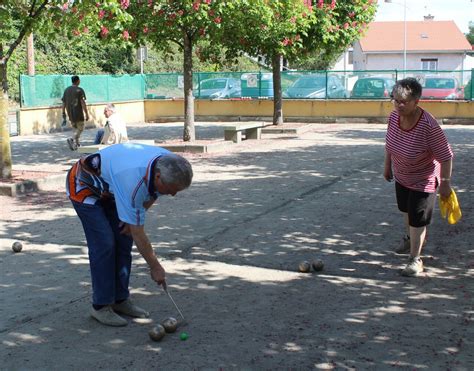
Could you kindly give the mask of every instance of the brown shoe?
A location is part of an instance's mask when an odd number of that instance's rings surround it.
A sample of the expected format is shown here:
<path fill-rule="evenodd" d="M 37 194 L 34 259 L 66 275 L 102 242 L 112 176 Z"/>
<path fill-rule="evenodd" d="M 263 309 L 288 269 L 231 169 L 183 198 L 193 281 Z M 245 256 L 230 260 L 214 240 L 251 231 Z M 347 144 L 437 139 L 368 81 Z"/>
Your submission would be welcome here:
<path fill-rule="evenodd" d="M 125 326 L 128 324 L 127 320 L 115 313 L 110 305 L 108 305 L 98 310 L 92 308 L 90 315 L 99 322 L 105 325 L 110 326 L 118 327 Z"/>
<path fill-rule="evenodd" d="M 68 138 L 67 141 L 69 147 L 71 151 L 73 151 L 77 150 L 77 147 L 72 138 Z"/>
<path fill-rule="evenodd" d="M 118 304 L 113 304 L 112 307 L 113 310 L 119 313 L 127 315 L 131 317 L 140 318 L 147 318 L 149 317 L 149 313 L 143 309 L 135 305 L 130 299 L 126 299 L 126 300 Z"/>

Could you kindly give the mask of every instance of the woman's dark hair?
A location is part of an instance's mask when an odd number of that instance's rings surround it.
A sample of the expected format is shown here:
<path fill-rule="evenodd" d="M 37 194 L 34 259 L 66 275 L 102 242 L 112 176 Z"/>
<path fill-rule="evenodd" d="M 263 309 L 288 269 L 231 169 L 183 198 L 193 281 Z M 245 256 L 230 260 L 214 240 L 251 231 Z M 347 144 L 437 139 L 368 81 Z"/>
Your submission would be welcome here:
<path fill-rule="evenodd" d="M 392 90 L 391 97 L 393 98 L 395 95 L 404 99 L 413 99 L 417 100 L 420 99 L 422 92 L 422 87 L 420 83 L 414 78 L 407 78 L 397 81 Z"/>

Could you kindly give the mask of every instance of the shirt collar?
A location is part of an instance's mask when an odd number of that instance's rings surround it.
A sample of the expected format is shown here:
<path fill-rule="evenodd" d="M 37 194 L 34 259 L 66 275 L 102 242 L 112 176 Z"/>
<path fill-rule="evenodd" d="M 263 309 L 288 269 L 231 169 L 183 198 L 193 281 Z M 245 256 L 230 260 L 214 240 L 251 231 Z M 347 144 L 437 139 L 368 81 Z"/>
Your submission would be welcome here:
<path fill-rule="evenodd" d="M 160 156 L 157 157 L 151 160 L 147 168 L 147 172 L 144 178 L 145 182 L 146 182 L 149 194 L 156 200 L 158 196 L 154 187 L 155 171 L 155 167 L 156 163 Z"/>

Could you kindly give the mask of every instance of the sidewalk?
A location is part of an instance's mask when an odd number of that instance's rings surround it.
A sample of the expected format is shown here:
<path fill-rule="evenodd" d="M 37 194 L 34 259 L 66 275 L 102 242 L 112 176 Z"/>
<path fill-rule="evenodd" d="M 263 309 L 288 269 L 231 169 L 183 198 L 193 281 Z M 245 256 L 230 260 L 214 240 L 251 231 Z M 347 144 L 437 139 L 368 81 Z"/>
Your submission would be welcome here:
<path fill-rule="evenodd" d="M 473 127 L 453 126 L 444 127 L 455 153 L 453 181 L 463 212 L 462 221 L 450 227 L 436 209 L 425 254 L 426 272 L 417 279 L 400 277 L 399 271 L 407 259 L 391 252 L 403 234 L 402 221 L 396 207 L 393 185 L 382 180 L 385 126 L 378 124 L 320 124 L 298 135 L 265 134 L 261 141 L 246 141 L 222 153 L 184 154 L 192 162 L 195 175 L 192 186 L 174 198 L 164 198 L 148 212 L 146 230 L 167 272 L 171 294 L 189 321 L 187 341 L 179 341 L 179 334 L 169 334 L 160 342 L 150 342 L 147 333 L 156 322 L 178 314 L 165 294 L 151 282 L 145 262 L 135 253 L 131 283 L 134 301 L 151 312 L 151 320 L 131 320 L 126 328 L 104 328 L 88 316 L 91 293 L 86 245 L 80 223 L 59 186 L 56 192 L 42 192 L 14 198 L 0 196 L 3 205 L 0 214 L 0 313 L 1 369 L 136 369 L 335 369 L 440 369 L 469 370 L 474 368 L 473 326 L 474 280 L 472 161 Z M 14 167 L 64 172 L 78 156 L 66 147 L 67 132 L 34 137 L 12 138 Z M 161 124 L 150 127 L 140 126 L 129 128 L 131 139 L 174 138 L 181 135 L 181 124 Z M 297 273 L 299 261 L 321 258 L 326 265 L 322 273 Z M 200 138 L 222 138 L 218 124 L 197 123 Z M 22 253 L 12 254 L 11 243 L 20 239 L 24 245 Z M 87 130 L 84 138 L 91 141 L 95 131 Z"/>

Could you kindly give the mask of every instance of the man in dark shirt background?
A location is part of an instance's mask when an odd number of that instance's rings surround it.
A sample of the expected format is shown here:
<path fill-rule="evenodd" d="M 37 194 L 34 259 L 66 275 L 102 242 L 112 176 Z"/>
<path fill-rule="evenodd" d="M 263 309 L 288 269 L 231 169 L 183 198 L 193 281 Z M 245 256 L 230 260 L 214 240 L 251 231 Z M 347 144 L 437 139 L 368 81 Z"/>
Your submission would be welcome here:
<path fill-rule="evenodd" d="M 84 90 L 79 87 L 80 79 L 77 75 L 71 77 L 72 85 L 65 89 L 62 99 L 63 103 L 62 108 L 63 117 L 65 117 L 66 111 L 74 131 L 74 137 L 66 139 L 71 150 L 76 150 L 80 145 L 79 139 L 84 129 L 85 121 L 89 120 L 86 103 L 85 104 L 86 96 Z"/>

